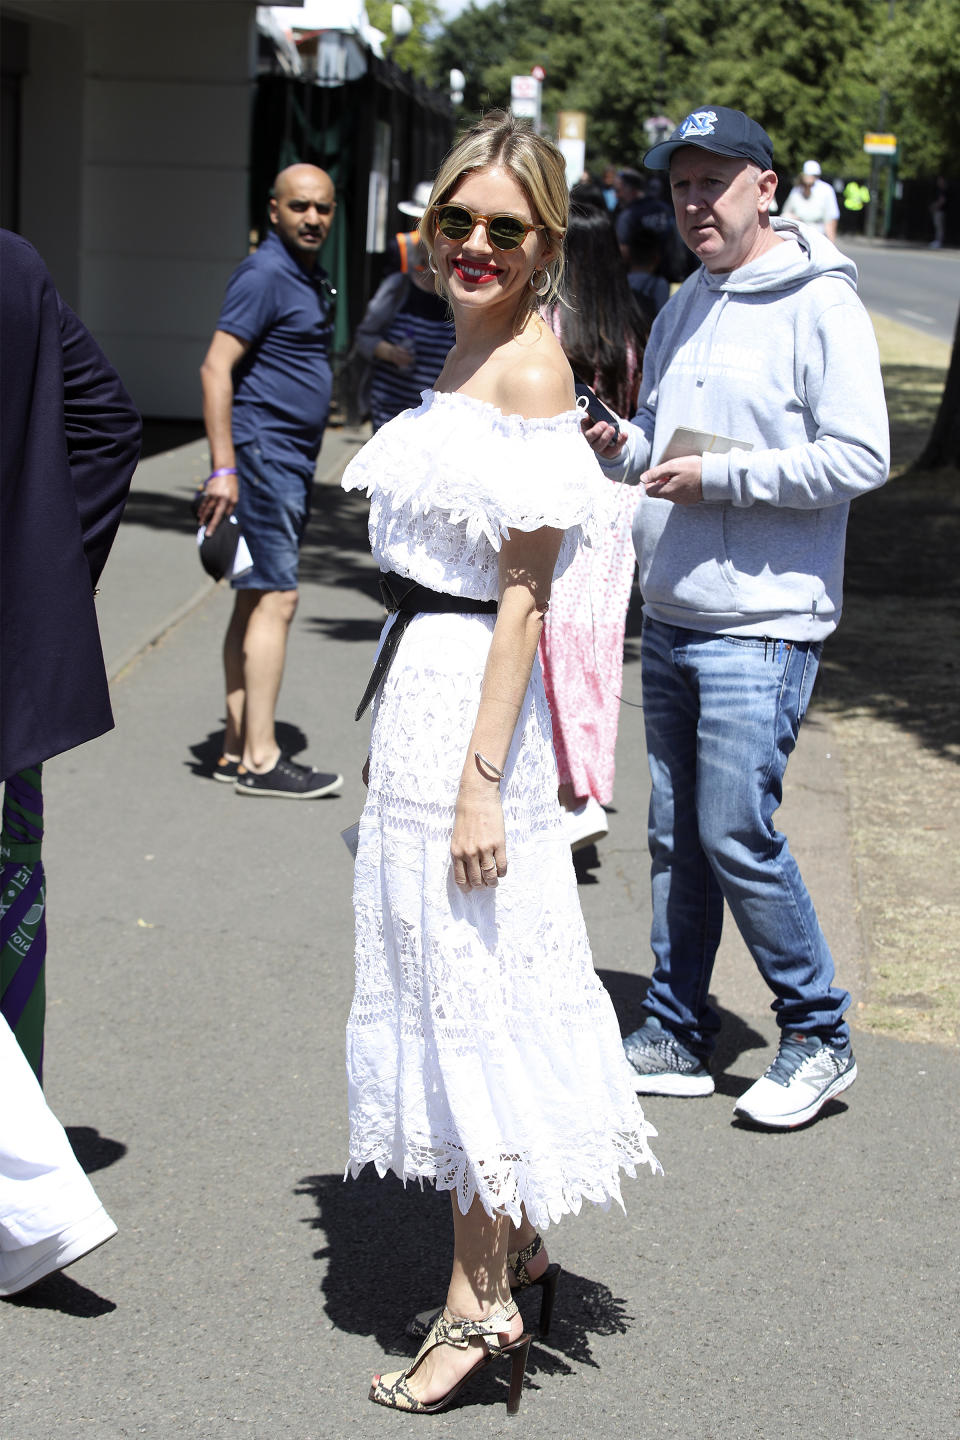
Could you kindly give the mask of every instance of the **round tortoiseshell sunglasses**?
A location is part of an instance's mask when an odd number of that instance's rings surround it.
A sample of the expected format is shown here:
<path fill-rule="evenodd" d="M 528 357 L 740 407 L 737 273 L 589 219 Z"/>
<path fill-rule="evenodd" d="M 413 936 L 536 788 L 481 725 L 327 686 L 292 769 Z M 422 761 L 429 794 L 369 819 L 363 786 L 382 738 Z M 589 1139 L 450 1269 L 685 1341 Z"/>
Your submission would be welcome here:
<path fill-rule="evenodd" d="M 453 242 L 463 241 L 472 235 L 478 223 L 483 224 L 490 244 L 494 249 L 506 252 L 520 247 L 528 234 L 543 229 L 543 225 L 532 225 L 511 214 L 481 215 L 458 203 L 445 203 L 431 207 L 435 217 L 436 230 L 446 239 Z"/>

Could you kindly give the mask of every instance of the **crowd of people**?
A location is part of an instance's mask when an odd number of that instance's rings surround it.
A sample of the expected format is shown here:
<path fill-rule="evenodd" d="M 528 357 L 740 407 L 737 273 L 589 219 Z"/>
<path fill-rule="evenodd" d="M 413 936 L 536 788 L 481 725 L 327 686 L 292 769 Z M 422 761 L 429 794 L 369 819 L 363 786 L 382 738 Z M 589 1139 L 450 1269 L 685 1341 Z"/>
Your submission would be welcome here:
<path fill-rule="evenodd" d="M 810 896 L 775 816 L 825 642 L 840 618 L 844 537 L 850 500 L 885 482 L 889 461 L 886 413 L 873 329 L 856 293 L 856 270 L 829 238 L 836 215 L 813 215 L 818 177 L 812 161 L 779 216 L 771 137 L 743 112 L 716 105 L 695 111 L 644 156 L 644 172 L 622 171 L 614 207 L 603 186 L 568 186 L 560 150 L 513 117 L 495 112 L 469 129 L 405 208 L 417 229 L 396 236 L 394 268 L 374 295 L 355 340 L 368 365 L 372 437 L 346 468 L 342 487 L 369 497 L 369 536 L 387 616 L 357 715 L 371 714 L 354 874 L 355 990 L 347 1026 L 348 1168 L 431 1182 L 452 1195 L 453 1247 L 447 1293 L 409 1321 L 424 1343 L 406 1370 L 373 1376 L 370 1400 L 404 1412 L 438 1412 L 486 1365 L 509 1363 L 508 1411 L 519 1408 L 530 1338 L 515 1295 L 539 1289 L 541 1334 L 549 1328 L 559 1273 L 540 1232 L 583 1204 L 621 1202 L 622 1175 L 658 1166 L 638 1095 L 709 1096 L 719 1020 L 708 995 L 726 905 L 771 993 L 781 1038 L 775 1060 L 735 1103 L 740 1119 L 773 1130 L 805 1125 L 857 1078 L 842 990 Z M 276 177 L 267 240 L 232 276 L 201 376 L 212 469 L 198 509 L 208 537 L 236 516 L 253 560 L 232 577 L 237 596 L 224 644 L 227 726 L 213 776 L 243 795 L 313 800 L 337 792 L 343 779 L 282 755 L 274 727 L 315 465 L 330 404 L 331 291 L 318 257 L 337 203 L 329 175 L 299 163 Z M 642 1026 L 622 1040 L 611 1001 L 594 971 L 570 852 L 607 831 L 627 609 L 636 565 L 643 602 L 642 689 L 649 770 L 653 972 Z M 82 1254 L 62 1214 L 40 1234 L 18 1223 L 27 1137 L 18 1125 L 0 1131 L 0 1263 L 28 1284 Z M 92 519 L 87 587 L 110 544 L 137 443 L 123 389 L 107 390 L 114 429 L 113 486 Z M 78 734 L 14 754 L 10 775 L 110 723 L 107 710 Z M 87 1250 L 113 1233 L 94 1193 L 75 1202 L 91 1216 Z M 52 1116 L 44 1129 L 52 1174 L 69 1166 Z M 4 453 L 4 512 L 17 487 L 16 459 Z"/>

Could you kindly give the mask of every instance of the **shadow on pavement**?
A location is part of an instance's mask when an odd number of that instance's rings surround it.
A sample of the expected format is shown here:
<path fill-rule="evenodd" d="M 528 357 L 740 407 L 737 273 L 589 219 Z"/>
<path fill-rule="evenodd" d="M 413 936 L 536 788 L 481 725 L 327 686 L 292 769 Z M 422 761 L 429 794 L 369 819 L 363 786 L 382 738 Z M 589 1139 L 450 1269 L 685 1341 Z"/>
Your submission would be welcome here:
<path fill-rule="evenodd" d="M 88 1126 L 69 1126 L 65 1127 L 68 1140 L 81 1167 L 88 1175 L 114 1164 L 125 1156 L 128 1148 L 125 1143 L 102 1136 L 95 1128 Z"/>
<path fill-rule="evenodd" d="M 202 420 L 144 419 L 141 460 L 178 448 L 204 438 L 205 430 Z"/>
<path fill-rule="evenodd" d="M 393 1174 L 380 1179 L 371 1165 L 357 1179 L 344 1182 L 341 1174 L 307 1176 L 299 1184 L 294 1193 L 314 1199 L 318 1214 L 307 1224 L 323 1232 L 326 1242 L 312 1257 L 327 1262 L 322 1285 L 327 1316 L 339 1331 L 373 1336 L 386 1355 L 414 1356 L 420 1343 L 405 1334 L 406 1324 L 417 1311 L 442 1302 L 448 1281 L 452 1241 L 450 1198 L 429 1185 L 404 1187 Z M 607 1286 L 565 1269 L 561 1274 L 552 1330 L 547 1340 L 538 1339 L 540 1292 L 535 1287 L 518 1297 L 526 1328 L 535 1334 L 527 1368 L 527 1382 L 538 1375 L 566 1374 L 576 1365 L 598 1366 L 592 1351 L 594 1339 L 628 1332 L 635 1319 Z M 492 1366 L 464 1390 L 464 1404 L 504 1404 L 510 1370 L 505 1364 Z M 357 1375 L 358 1394 L 369 1382 L 369 1376 Z"/>
<path fill-rule="evenodd" d="M 301 548 L 299 573 L 301 582 L 355 588 L 379 600 L 378 569 L 370 554 L 367 526 L 369 504 L 365 496 L 346 492 L 331 486 L 314 486 L 310 523 Z"/>
<path fill-rule="evenodd" d="M 316 635 L 329 639 L 363 643 L 370 648 L 371 666 L 373 661 L 374 648 L 383 627 L 383 619 L 351 619 L 314 615 L 305 617 L 305 626 Z"/>
<path fill-rule="evenodd" d="M 955 562 L 960 540 L 960 508 L 955 471 L 907 473 L 878 490 L 858 498 L 850 513 L 845 564 L 845 587 L 848 593 L 921 597 L 937 600 L 960 596 L 960 572 Z"/>
<path fill-rule="evenodd" d="M 738 1115 L 731 1117 L 731 1127 L 735 1130 L 745 1131 L 760 1136 L 774 1137 L 795 1134 L 838 1118 L 847 1113 L 849 1106 L 845 1101 L 838 1098 L 830 1101 L 809 1120 L 788 1130 L 770 1128 L 757 1125 Z M 746 1089 L 746 1084 L 741 1088 Z M 741 1093 L 739 1089 L 736 1093 Z"/>
<path fill-rule="evenodd" d="M 125 507 L 122 523 L 126 525 L 139 525 L 154 529 L 178 531 L 186 535 L 196 536 L 197 523 L 191 512 L 189 494 L 174 495 L 161 491 L 131 490 Z"/>
<path fill-rule="evenodd" d="M 204 739 L 191 744 L 189 748 L 192 759 L 183 762 L 193 775 L 206 779 L 211 779 L 217 761 L 222 753 L 225 732 L 222 721 L 220 727 L 210 732 Z M 276 723 L 276 736 L 281 752 L 290 758 L 294 758 L 308 748 L 309 741 L 307 735 L 299 726 L 279 719 Z"/>
<path fill-rule="evenodd" d="M 54 1311 L 79 1318 L 96 1318 L 118 1309 L 116 1303 L 99 1295 L 76 1281 L 62 1271 L 47 1277 L 27 1290 L 6 1299 L 3 1304 L 25 1309 Z"/>
<path fill-rule="evenodd" d="M 594 873 L 602 868 L 602 862 L 596 844 L 585 845 L 574 853 L 572 858 L 578 886 L 596 885 L 600 883 L 599 879 Z"/>
<path fill-rule="evenodd" d="M 193 775 L 208 779 L 212 778 L 216 762 L 222 752 L 225 731 L 222 727 L 210 732 L 204 740 L 196 742 L 189 747 L 193 760 L 188 760 L 184 763 Z"/>
<path fill-rule="evenodd" d="M 714 995 L 710 995 L 710 1002 L 721 1018 L 721 1028 L 716 1049 L 710 1063 L 710 1070 L 714 1076 L 717 1093 L 724 1095 L 739 1096 L 757 1077 L 756 1073 L 743 1077 L 728 1073 L 742 1055 L 755 1050 L 769 1048 L 769 1039 L 735 1013 L 718 1006 Z M 612 999 L 622 1036 L 629 1034 L 643 1023 L 646 1013 L 642 1007 L 650 977 L 636 973 L 601 969 L 596 972 Z"/>
<path fill-rule="evenodd" d="M 60 1270 L 19 1294 L 8 1298 L 4 1303 L 25 1309 L 54 1311 L 79 1318 L 96 1318 L 116 1310 L 116 1303 L 87 1288 Z M 88 1175 L 114 1164 L 127 1155 L 127 1144 L 102 1135 L 92 1126 L 67 1126 L 65 1130 L 72 1149 L 83 1170 Z"/>

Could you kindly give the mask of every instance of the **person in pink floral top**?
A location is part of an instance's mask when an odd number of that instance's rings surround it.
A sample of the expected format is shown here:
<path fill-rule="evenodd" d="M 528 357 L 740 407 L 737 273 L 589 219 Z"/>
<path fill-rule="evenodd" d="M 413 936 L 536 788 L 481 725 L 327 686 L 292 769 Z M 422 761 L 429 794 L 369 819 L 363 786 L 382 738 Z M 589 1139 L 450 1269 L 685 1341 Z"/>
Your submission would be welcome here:
<path fill-rule="evenodd" d="M 601 838 L 609 829 L 603 807 L 612 799 L 622 679 L 625 622 L 636 563 L 630 528 L 638 494 L 632 486 L 620 488 L 617 524 L 594 550 L 581 550 L 568 570 L 555 581 L 540 643 L 540 655 L 551 716 L 565 826 L 574 851 Z M 607 213 L 589 206 L 571 208 L 566 244 L 566 300 L 555 303 L 545 314 L 578 378 L 590 384 L 604 402 L 621 417 L 634 413 L 647 326 L 629 286 Z"/>

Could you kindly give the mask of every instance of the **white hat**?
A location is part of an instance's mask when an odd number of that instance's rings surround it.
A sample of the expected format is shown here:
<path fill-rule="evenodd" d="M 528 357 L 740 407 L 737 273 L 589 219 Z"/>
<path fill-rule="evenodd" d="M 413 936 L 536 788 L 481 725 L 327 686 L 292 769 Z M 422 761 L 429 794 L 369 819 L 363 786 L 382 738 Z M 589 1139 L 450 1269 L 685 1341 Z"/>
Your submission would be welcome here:
<path fill-rule="evenodd" d="M 814 160 L 809 160 L 804 163 L 802 173 L 809 176 L 819 177 L 822 173 L 820 164 Z"/>
<path fill-rule="evenodd" d="M 397 207 L 403 214 L 418 219 L 422 217 L 428 205 L 432 191 L 432 182 L 426 181 L 418 183 L 415 187 L 413 200 L 399 202 Z"/>

